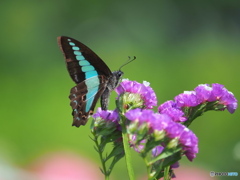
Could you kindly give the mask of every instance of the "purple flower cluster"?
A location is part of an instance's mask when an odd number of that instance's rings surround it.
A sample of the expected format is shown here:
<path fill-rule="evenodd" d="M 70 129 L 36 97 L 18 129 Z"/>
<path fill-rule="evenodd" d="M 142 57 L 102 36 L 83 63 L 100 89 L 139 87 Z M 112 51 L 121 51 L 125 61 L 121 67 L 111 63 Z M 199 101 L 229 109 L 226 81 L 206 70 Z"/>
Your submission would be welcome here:
<path fill-rule="evenodd" d="M 177 95 L 174 99 L 177 107 L 181 108 L 182 107 L 193 107 L 204 103 L 217 101 L 218 103 L 219 104 L 225 106 L 220 110 L 223 110 L 227 108 L 230 113 L 234 113 L 237 107 L 237 101 L 232 92 L 228 91 L 223 85 L 215 83 L 211 86 L 208 84 L 201 84 L 197 86 L 194 90 L 195 91 L 185 91 L 184 93 Z"/>
<path fill-rule="evenodd" d="M 197 95 L 196 97 L 196 92 L 194 91 L 184 91 L 184 93 L 182 93 L 176 96 L 174 99 L 177 107 L 193 107 L 198 105 L 199 104 L 201 103 L 199 101 L 198 103 Z"/>
<path fill-rule="evenodd" d="M 117 123 L 119 119 L 117 110 L 112 111 L 110 110 L 103 110 L 100 108 L 98 108 L 96 112 L 93 116 L 93 118 L 100 118 L 106 121 L 111 122 Z"/>
<path fill-rule="evenodd" d="M 174 101 L 170 100 L 171 101 L 167 101 L 159 106 L 158 109 L 159 113 L 164 114 L 166 114 L 171 117 L 173 121 L 178 122 L 186 122 L 183 124 L 188 125 L 197 117 L 201 115 L 205 112 L 209 110 L 223 110 L 227 109 L 230 113 L 234 113 L 237 107 L 237 101 L 232 92 L 228 91 L 223 85 L 219 84 L 212 84 L 212 87 L 208 84 L 200 84 L 193 90 L 195 91 L 185 91 L 174 98 Z M 193 117 L 191 113 L 193 110 L 194 112 L 198 111 L 198 113 L 195 113 Z M 190 116 L 192 117 L 187 121 L 189 117 Z M 197 105 L 201 105 L 201 110 L 200 107 L 200 106 Z"/>
<path fill-rule="evenodd" d="M 101 130 L 104 129 L 104 131 L 116 129 L 120 129 L 120 126 L 118 122 L 119 120 L 119 118 L 117 110 L 112 111 L 110 110 L 103 110 L 100 108 L 98 108 L 96 112 L 92 117 L 94 118 L 94 122 L 93 120 L 95 130 L 99 131 L 103 131 Z"/>
<path fill-rule="evenodd" d="M 188 118 L 184 117 L 184 113 L 181 109 L 177 107 L 177 105 L 174 101 L 170 100 L 162 104 L 158 107 L 158 112 L 162 114 L 166 114 L 171 117 L 173 121 L 178 122 L 183 122 L 187 120 L 187 119 Z"/>
<path fill-rule="evenodd" d="M 145 146 L 149 145 L 149 140 L 151 140 L 155 148 L 151 147 L 153 156 L 162 153 L 166 148 L 173 147 L 171 148 L 181 147 L 183 152 L 191 162 L 196 157 L 196 153 L 198 153 L 198 139 L 194 133 L 181 123 L 186 123 L 192 111 L 200 111 L 198 115 L 200 115 L 204 112 L 212 109 L 219 110 L 223 110 L 227 108 L 230 113 L 234 113 L 237 107 L 237 101 L 233 94 L 222 85 L 213 83 L 211 87 L 209 84 L 202 84 L 198 86 L 192 91 L 186 91 L 176 96 L 173 100 L 167 101 L 158 107 L 158 113 L 155 113 L 150 109 L 157 104 L 156 94 L 146 81 L 142 84 L 135 81 L 123 80 L 116 89 L 118 95 L 118 101 L 121 95 L 127 94 L 123 100 L 127 105 L 131 106 L 125 114 L 125 116 L 129 121 L 127 127 L 130 140 L 130 146 L 140 153 L 144 151 Z M 111 111 L 103 111 L 100 107 L 93 116 L 95 119 L 95 127 L 99 127 L 101 131 L 111 132 L 108 128 L 115 128 L 117 131 L 121 130 L 119 122 L 119 115 L 117 110 Z M 191 115 L 192 120 L 198 116 L 192 117 Z M 202 105 L 200 110 L 198 105 Z M 154 143 L 159 142 L 159 144 L 154 144 Z"/>
<path fill-rule="evenodd" d="M 169 139 L 177 139 L 184 152 L 184 153 L 191 162 L 196 156 L 196 153 L 198 153 L 198 139 L 193 132 L 186 127 L 180 124 L 173 121 L 172 120 L 167 114 L 163 114 L 155 113 L 151 110 L 133 109 L 135 110 L 129 110 L 129 111 L 125 113 L 125 115 L 130 121 L 137 122 L 138 125 L 145 124 L 149 127 L 149 132 L 145 132 L 150 136 L 155 135 L 154 139 L 158 139 L 160 138 L 155 136 L 160 134 L 155 132 L 158 132 L 165 133 L 166 137 L 165 136 L 162 142 L 166 144 L 165 140 L 169 141 Z"/>
<path fill-rule="evenodd" d="M 143 100 L 144 101 L 144 105 L 146 109 L 152 109 L 154 105 L 155 107 L 157 104 L 157 100 L 156 95 L 152 88 L 148 85 L 150 84 L 146 82 L 143 82 L 143 84 L 139 83 L 135 81 L 131 81 L 126 79 L 125 78 L 115 90 L 116 91 L 118 95 L 120 95 L 127 92 L 135 94 L 139 94 Z"/>
<path fill-rule="evenodd" d="M 234 96 L 232 92 L 228 91 L 224 86 L 220 84 L 214 83 L 211 88 L 209 84 L 202 84 L 196 87 L 195 89 L 197 97 L 200 102 L 202 102 L 209 101 L 207 102 L 219 101 L 219 104 L 221 104 L 225 106 L 225 108 L 221 110 L 223 110 L 226 108 L 230 113 L 234 113 L 237 108 L 238 104 L 237 105 L 237 100 Z"/>
<path fill-rule="evenodd" d="M 116 89 L 118 95 L 117 102 L 118 109 L 113 111 L 107 110 L 102 110 L 100 107 L 93 116 L 94 119 L 92 127 L 92 131 L 95 136 L 101 136 L 101 150 L 106 143 L 114 142 L 114 146 L 113 153 L 120 151 L 119 157 L 122 157 L 123 153 L 123 149 L 122 136 L 122 129 L 124 134 L 128 136 L 129 144 L 134 150 L 141 154 L 143 158 L 149 157 L 147 153 L 152 152 L 152 156 L 151 163 L 154 174 L 158 177 L 157 170 L 162 171 L 165 167 L 163 159 L 167 159 L 174 164 L 171 164 L 171 169 L 179 166 L 178 161 L 183 154 L 191 161 L 195 158 L 198 151 L 198 139 L 192 131 L 186 127 L 197 117 L 209 110 L 223 110 L 227 109 L 230 113 L 234 113 L 237 107 L 237 101 L 232 92 L 228 91 L 223 85 L 219 84 L 200 84 L 192 91 L 185 91 L 174 98 L 174 100 L 167 101 L 158 107 L 158 113 L 155 113 L 152 108 L 157 105 L 157 101 L 156 94 L 147 82 L 139 83 L 135 81 L 123 80 Z M 120 115 L 125 117 L 120 120 Z M 162 168 L 158 165 L 162 163 Z"/>

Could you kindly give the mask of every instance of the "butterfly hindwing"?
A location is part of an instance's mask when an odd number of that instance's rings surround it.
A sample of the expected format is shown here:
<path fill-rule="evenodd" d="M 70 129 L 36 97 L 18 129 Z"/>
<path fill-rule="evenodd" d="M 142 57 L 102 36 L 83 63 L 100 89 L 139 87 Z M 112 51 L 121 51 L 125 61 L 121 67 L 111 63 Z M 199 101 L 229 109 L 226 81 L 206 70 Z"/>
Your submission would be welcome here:
<path fill-rule="evenodd" d="M 92 115 L 95 106 L 97 102 L 97 101 L 105 89 L 107 84 L 106 81 L 103 76 L 96 77 L 94 77 L 86 80 L 78 84 L 74 87 L 71 89 L 69 98 L 71 100 L 70 104 L 73 110 L 72 112 L 73 118 L 73 124 L 71 125 L 79 127 L 81 125 L 85 125 L 87 122 L 89 115 Z M 87 84 L 92 84 L 88 87 Z"/>

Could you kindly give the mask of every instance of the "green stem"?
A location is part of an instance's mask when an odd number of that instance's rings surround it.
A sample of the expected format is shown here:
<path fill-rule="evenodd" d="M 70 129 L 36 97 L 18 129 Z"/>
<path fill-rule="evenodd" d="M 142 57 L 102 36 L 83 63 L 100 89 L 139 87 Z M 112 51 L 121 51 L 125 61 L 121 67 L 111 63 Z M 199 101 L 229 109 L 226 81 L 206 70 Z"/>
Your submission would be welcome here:
<path fill-rule="evenodd" d="M 169 175 L 170 166 L 168 166 L 164 168 L 164 180 L 170 180 L 171 179 Z"/>
<path fill-rule="evenodd" d="M 134 172 L 132 166 L 131 151 L 129 144 L 129 140 L 126 128 L 126 119 L 124 115 L 124 114 L 126 111 L 125 107 L 124 109 L 123 96 L 120 96 L 118 100 L 116 100 L 116 105 L 119 112 L 120 119 L 120 123 L 122 130 L 122 134 L 123 146 L 125 155 L 125 159 L 127 168 L 128 174 L 130 180 L 135 180 Z"/>
<path fill-rule="evenodd" d="M 199 116 L 203 113 L 203 109 L 205 108 L 205 105 L 198 105 L 197 107 L 191 108 L 193 111 L 191 111 L 190 116 L 189 114 L 188 120 L 183 123 L 186 127 L 190 126 L 190 125 L 195 118 Z"/>
<path fill-rule="evenodd" d="M 149 165 L 146 155 L 145 157 L 144 155 L 143 159 L 147 168 L 148 179 L 151 180 L 152 176 L 151 178 L 151 165 Z"/>
<path fill-rule="evenodd" d="M 123 146 L 124 146 L 125 158 L 127 168 L 129 177 L 130 180 L 135 180 L 134 173 L 132 166 L 131 151 L 130 152 L 131 148 L 130 150 L 128 135 L 126 131 L 125 120 L 123 116 L 122 119 L 122 125 L 121 123 L 122 130 Z"/>
<path fill-rule="evenodd" d="M 98 142 L 97 138 L 94 133 L 92 133 L 94 137 L 94 141 L 96 145 L 97 149 L 96 149 L 99 155 L 101 161 L 102 167 L 102 172 L 105 176 L 105 180 L 109 180 L 109 173 L 107 171 L 105 161 L 103 157 L 103 151 Z"/>

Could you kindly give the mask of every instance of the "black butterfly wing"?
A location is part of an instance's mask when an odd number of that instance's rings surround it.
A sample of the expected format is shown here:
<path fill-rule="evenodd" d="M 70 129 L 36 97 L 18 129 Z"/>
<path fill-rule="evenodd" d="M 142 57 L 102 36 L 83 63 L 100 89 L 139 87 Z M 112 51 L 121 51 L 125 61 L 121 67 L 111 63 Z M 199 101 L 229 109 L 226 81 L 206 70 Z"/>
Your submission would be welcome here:
<path fill-rule="evenodd" d="M 58 36 L 58 43 L 65 57 L 66 65 L 69 73 L 72 79 L 76 84 L 80 83 L 86 79 L 87 79 L 86 76 L 85 72 L 82 71 L 81 65 L 79 65 L 80 60 L 77 60 L 77 57 L 82 57 L 75 54 L 77 53 L 75 52 L 79 51 L 86 61 L 87 60 L 90 64 L 90 65 L 94 67 L 94 68 L 98 74 L 99 75 L 103 75 L 107 77 L 111 76 L 113 74 L 112 73 L 108 67 L 102 59 L 92 51 L 92 50 L 82 43 L 72 38 L 64 36 L 60 36 L 59 38 Z M 74 50 L 75 47 L 75 49 L 79 48 L 79 50 Z"/>
<path fill-rule="evenodd" d="M 106 64 L 89 48 L 75 39 L 68 37 L 62 36 L 58 38 L 58 43 L 65 57 L 67 68 L 70 75 L 73 80 L 77 85 L 71 89 L 70 95 L 69 97 L 71 101 L 70 105 L 72 106 L 73 112 L 72 111 L 73 119 L 73 125 L 78 127 L 81 125 L 85 125 L 87 121 L 88 116 L 92 114 L 97 101 L 102 94 L 106 88 L 109 79 L 112 75 L 112 73 Z"/>

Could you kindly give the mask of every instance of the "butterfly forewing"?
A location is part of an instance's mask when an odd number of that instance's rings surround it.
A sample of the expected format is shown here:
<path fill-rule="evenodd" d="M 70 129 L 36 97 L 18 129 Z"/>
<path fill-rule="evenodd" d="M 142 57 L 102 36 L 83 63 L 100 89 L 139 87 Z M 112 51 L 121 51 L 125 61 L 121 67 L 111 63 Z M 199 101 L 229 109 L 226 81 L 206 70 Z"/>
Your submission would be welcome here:
<path fill-rule="evenodd" d="M 92 50 L 80 42 L 74 39 L 69 37 L 61 36 L 62 37 L 58 37 L 58 43 L 65 57 L 66 61 L 67 68 L 70 75 L 74 82 L 77 84 L 93 76 L 99 75 L 103 75 L 107 77 L 111 75 L 112 73 L 108 67 L 101 58 L 96 55 Z M 91 70 L 90 67 L 94 71 L 90 71 L 90 73 L 86 74 L 85 69 L 87 70 Z"/>

